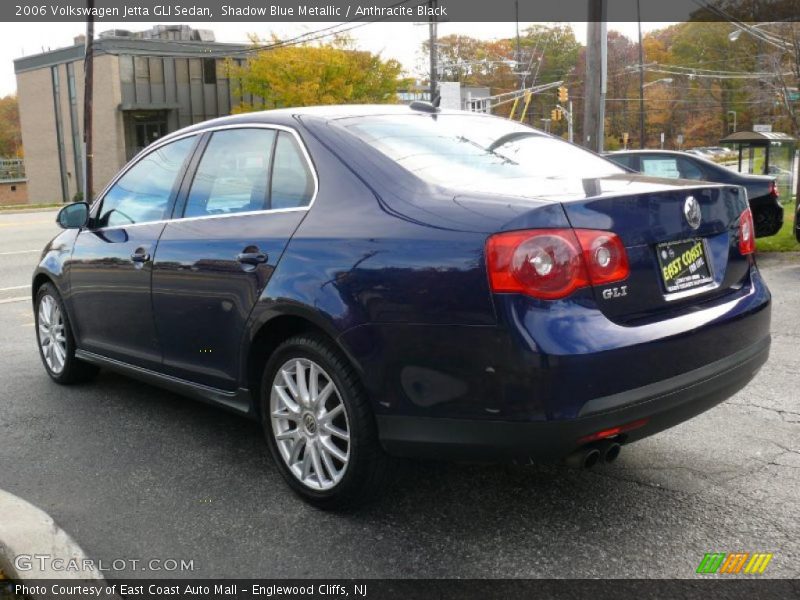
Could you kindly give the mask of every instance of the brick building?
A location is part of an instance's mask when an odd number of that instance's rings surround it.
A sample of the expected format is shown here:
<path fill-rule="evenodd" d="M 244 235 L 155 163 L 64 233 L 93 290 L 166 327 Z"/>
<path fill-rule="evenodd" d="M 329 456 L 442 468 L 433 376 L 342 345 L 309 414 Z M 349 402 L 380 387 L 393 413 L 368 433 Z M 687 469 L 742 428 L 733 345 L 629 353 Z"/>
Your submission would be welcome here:
<path fill-rule="evenodd" d="M 143 32 L 114 30 L 101 33 L 95 44 L 94 79 L 94 190 L 97 194 L 123 165 L 142 148 L 161 136 L 188 125 L 228 114 L 241 100 L 253 102 L 253 98 L 242 96 L 228 78 L 227 57 L 242 62 L 246 56 L 247 45 L 216 43 L 212 32 L 188 27 L 159 25 Z M 83 186 L 83 125 L 84 38 L 80 35 L 72 46 L 14 60 L 27 179 L 27 194 L 33 204 L 71 201 Z"/>

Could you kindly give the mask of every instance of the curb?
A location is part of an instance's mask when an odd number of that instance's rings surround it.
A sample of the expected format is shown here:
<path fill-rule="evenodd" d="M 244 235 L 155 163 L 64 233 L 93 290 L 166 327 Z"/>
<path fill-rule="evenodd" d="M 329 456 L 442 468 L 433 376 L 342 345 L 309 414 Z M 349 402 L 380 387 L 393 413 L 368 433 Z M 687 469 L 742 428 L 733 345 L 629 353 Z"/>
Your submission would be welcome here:
<path fill-rule="evenodd" d="M 800 252 L 794 251 L 788 251 L 786 252 L 757 252 L 756 256 L 756 260 L 759 267 L 769 268 L 780 265 L 795 265 L 800 263 Z"/>
<path fill-rule="evenodd" d="M 27 581 L 39 579 L 66 579 L 89 580 L 99 583 L 104 582 L 104 576 L 95 568 L 94 563 L 72 539 L 65 531 L 60 528 L 48 514 L 22 499 L 0 489 L 0 570 L 9 578 L 23 583 Z M 70 561 L 75 561 L 76 569 L 54 569 L 52 563 L 59 558 L 64 566 Z M 21 556 L 30 557 L 20 568 L 16 558 Z M 32 558 L 36 555 L 48 557 L 46 563 Z"/>

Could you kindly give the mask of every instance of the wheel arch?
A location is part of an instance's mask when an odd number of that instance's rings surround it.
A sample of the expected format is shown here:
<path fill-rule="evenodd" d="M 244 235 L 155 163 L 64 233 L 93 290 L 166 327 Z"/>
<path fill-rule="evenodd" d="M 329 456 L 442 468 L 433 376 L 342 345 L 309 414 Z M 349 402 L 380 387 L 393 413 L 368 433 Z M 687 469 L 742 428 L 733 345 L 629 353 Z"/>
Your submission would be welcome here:
<path fill-rule="evenodd" d="M 49 274 L 42 271 L 38 271 L 34 276 L 31 287 L 31 298 L 34 303 L 39 290 L 44 284 L 49 283 L 55 286 L 58 291 L 58 288 L 53 277 Z"/>
<path fill-rule="evenodd" d="M 253 410 L 256 417 L 260 419 L 260 389 L 264 366 L 276 349 L 286 340 L 296 335 L 305 334 L 313 334 L 322 336 L 331 342 L 344 356 L 360 376 L 361 370 L 351 354 L 341 343 L 339 333 L 332 325 L 303 311 L 297 309 L 274 314 L 260 320 L 251 327 L 251 334 L 243 354 L 244 358 L 242 378 L 251 395 Z"/>

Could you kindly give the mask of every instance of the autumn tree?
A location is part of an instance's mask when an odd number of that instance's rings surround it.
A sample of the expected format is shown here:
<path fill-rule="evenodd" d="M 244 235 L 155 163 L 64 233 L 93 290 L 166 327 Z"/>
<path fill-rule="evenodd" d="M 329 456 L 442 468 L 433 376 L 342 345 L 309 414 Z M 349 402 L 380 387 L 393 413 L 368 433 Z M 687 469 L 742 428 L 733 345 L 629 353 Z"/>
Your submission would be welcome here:
<path fill-rule="evenodd" d="M 379 55 L 353 49 L 349 39 L 337 39 L 330 43 L 318 45 L 305 44 L 280 46 L 280 40 L 274 39 L 270 46 L 256 51 L 241 66 L 230 62 L 231 77 L 240 87 L 241 96 L 254 98 L 253 102 L 242 102 L 233 112 L 245 112 L 267 108 L 354 103 L 396 103 L 397 91 L 404 82 L 400 77 L 402 66 L 395 60 L 383 60 Z"/>
<path fill-rule="evenodd" d="M 523 30 L 520 37 L 520 57 L 517 56 L 516 39 L 511 37 L 494 40 L 483 40 L 462 35 L 450 35 L 439 38 L 437 45 L 440 81 L 456 81 L 466 85 L 489 87 L 493 95 L 518 90 L 523 82 L 520 73 L 526 73 L 524 83 L 525 87 L 567 79 L 573 72 L 581 48 L 570 25 L 547 26 L 535 23 Z M 550 112 L 554 104 L 555 91 L 534 97 L 529 111 L 530 123 Z M 499 107 L 495 112 L 500 115 L 508 115 L 511 107 L 510 102 Z M 422 54 L 427 55 L 429 48 L 427 41 L 422 44 Z"/>
<path fill-rule="evenodd" d="M 439 80 L 459 82 L 465 85 L 490 87 L 497 90 L 514 88 L 518 79 L 514 73 L 513 50 L 509 40 L 496 40 L 488 41 L 461 35 L 450 35 L 439 38 L 437 43 L 439 72 Z M 421 47 L 424 54 L 428 53 L 428 40 Z"/>
<path fill-rule="evenodd" d="M 22 147 L 19 116 L 17 99 L 16 96 L 10 95 L 0 99 L 0 157 L 17 157 L 22 155 Z"/>

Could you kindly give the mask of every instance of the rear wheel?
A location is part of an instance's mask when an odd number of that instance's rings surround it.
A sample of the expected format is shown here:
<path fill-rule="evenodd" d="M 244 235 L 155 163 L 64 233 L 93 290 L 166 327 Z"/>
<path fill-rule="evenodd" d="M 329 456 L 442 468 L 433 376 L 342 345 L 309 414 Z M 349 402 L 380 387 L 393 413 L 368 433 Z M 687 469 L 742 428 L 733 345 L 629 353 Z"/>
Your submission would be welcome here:
<path fill-rule="evenodd" d="M 261 388 L 261 404 L 265 434 L 273 457 L 282 475 L 291 488 L 305 500 L 321 508 L 330 509 L 344 508 L 362 503 L 380 491 L 389 476 L 389 460 L 380 446 L 374 419 L 365 394 L 352 367 L 333 344 L 322 336 L 300 335 L 289 339 L 276 350 L 266 365 Z"/>
<path fill-rule="evenodd" d="M 98 371 L 97 367 L 81 361 L 75 357 L 75 343 L 71 325 L 59 293 L 52 284 L 48 283 L 41 286 L 36 295 L 35 310 L 35 325 L 40 357 L 47 373 L 53 380 L 61 384 L 79 383 L 91 379 Z"/>
<path fill-rule="evenodd" d="M 756 237 L 768 237 L 777 234 L 782 225 L 782 210 L 770 207 L 769 209 L 765 209 L 757 210 L 754 215 L 754 219 L 755 233 Z"/>

